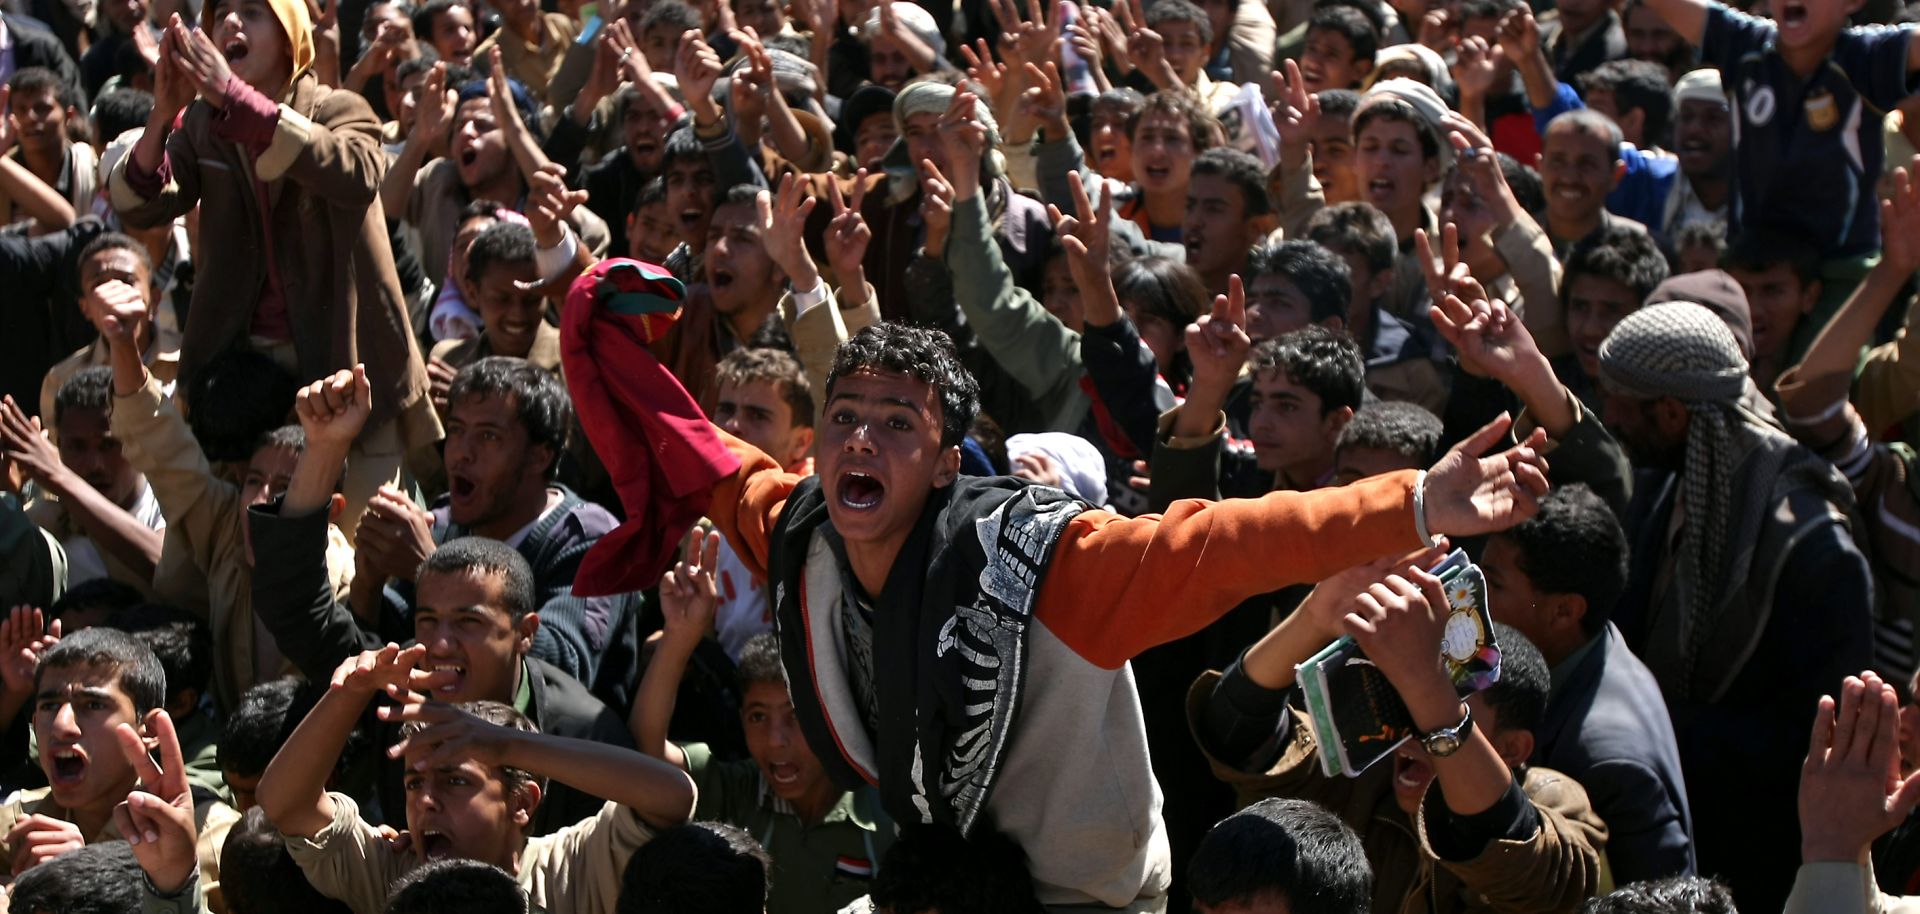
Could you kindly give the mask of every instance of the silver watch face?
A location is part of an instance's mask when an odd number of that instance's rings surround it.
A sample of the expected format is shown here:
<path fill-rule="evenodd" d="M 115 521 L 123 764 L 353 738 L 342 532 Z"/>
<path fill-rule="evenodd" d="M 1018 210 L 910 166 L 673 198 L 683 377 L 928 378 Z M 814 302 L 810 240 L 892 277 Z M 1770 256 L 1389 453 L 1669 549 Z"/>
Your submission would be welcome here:
<path fill-rule="evenodd" d="M 1425 741 L 1424 746 L 1431 755 L 1438 757 L 1445 757 L 1449 756 L 1458 750 L 1462 741 L 1454 731 L 1443 731 L 1429 736 Z"/>

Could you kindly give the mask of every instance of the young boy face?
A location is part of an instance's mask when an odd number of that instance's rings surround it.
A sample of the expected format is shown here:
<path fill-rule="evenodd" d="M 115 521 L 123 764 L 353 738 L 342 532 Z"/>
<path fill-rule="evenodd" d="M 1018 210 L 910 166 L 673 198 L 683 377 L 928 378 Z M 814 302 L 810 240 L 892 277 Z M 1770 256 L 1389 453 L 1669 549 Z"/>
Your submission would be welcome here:
<path fill-rule="evenodd" d="M 1069 329 L 1080 332 L 1084 326 L 1084 314 L 1080 289 L 1074 281 L 1064 253 L 1057 253 L 1049 258 L 1044 269 L 1041 303 L 1044 308 Z"/>
<path fill-rule="evenodd" d="M 1729 266 L 1728 272 L 1741 286 L 1747 297 L 1751 312 L 1753 343 L 1756 359 L 1773 360 L 1776 365 L 1785 354 L 1795 328 L 1803 316 L 1810 311 L 1819 298 L 1821 285 L 1816 281 L 1804 285 L 1790 263 L 1780 262 L 1758 271 Z"/>
<path fill-rule="evenodd" d="M 1183 194 L 1188 184 L 1195 155 L 1193 137 L 1186 121 L 1173 113 L 1156 111 L 1139 118 L 1132 139 L 1133 164 L 1136 179 L 1144 192 L 1156 194 L 1179 192 Z"/>
<path fill-rule="evenodd" d="M 1186 262 L 1204 277 L 1241 269 L 1244 265 L 1250 248 L 1260 236 L 1260 221 L 1247 217 L 1245 195 L 1240 187 L 1221 174 L 1202 174 L 1191 177 L 1188 185 L 1187 208 L 1182 238 L 1187 253 Z"/>
<path fill-rule="evenodd" d="M 407 752 L 408 769 L 403 781 L 406 798 L 407 825 L 414 853 L 423 861 L 453 858 L 473 859 L 511 868 L 524 840 L 522 830 L 529 821 L 538 800 L 538 790 L 530 786 L 514 792 L 500 771 L 470 760 L 425 771 L 414 771 L 411 764 L 424 757 L 425 749 Z"/>
<path fill-rule="evenodd" d="M 715 309 L 719 314 L 728 316 L 757 307 L 769 307 L 777 302 L 784 277 L 767 254 L 755 204 L 750 201 L 724 204 L 717 208 L 709 225 L 706 246 L 705 266 Z"/>
<path fill-rule="evenodd" d="M 1616 182 L 1617 151 L 1609 147 L 1605 139 L 1577 125 L 1561 122 L 1550 127 L 1544 139 L 1539 168 L 1546 192 L 1548 214 L 1553 220 L 1578 222 L 1594 219 L 1604 206 L 1606 197 Z"/>
<path fill-rule="evenodd" d="M 67 109 L 60 101 L 56 90 L 49 88 L 37 91 L 17 94 L 12 97 L 10 118 L 19 141 L 23 149 L 38 155 L 49 155 L 63 150 L 67 142 L 65 126 L 67 119 Z"/>
<path fill-rule="evenodd" d="M 678 235 L 664 198 L 638 208 L 630 219 L 628 228 L 629 256 L 646 263 L 663 264 L 678 242 Z"/>
<path fill-rule="evenodd" d="M 451 261 L 447 276 L 459 287 L 463 300 L 470 300 L 478 296 L 474 286 L 467 278 L 467 253 L 473 241 L 481 232 L 499 222 L 495 216 L 489 214 L 470 218 L 458 226 L 450 252 Z"/>
<path fill-rule="evenodd" d="M 898 133 L 890 112 L 881 111 L 868 115 L 857 127 L 854 140 L 855 163 L 872 171 L 880 168 L 884 156 L 898 138 Z"/>
<path fill-rule="evenodd" d="M 763 380 L 737 384 L 723 381 L 719 388 L 713 421 L 724 430 L 763 451 L 784 466 L 790 466 L 803 458 L 812 444 L 813 430 L 805 424 L 797 423 L 791 406 L 781 394 L 777 381 Z"/>
<path fill-rule="evenodd" d="M 441 688 L 432 696 L 435 700 L 454 703 L 489 700 L 512 704 L 521 672 L 521 659 L 530 648 L 539 617 L 530 613 L 515 624 L 506 605 L 504 580 L 501 574 L 476 569 L 461 573 L 427 573 L 417 583 L 417 603 L 413 613 L 416 640 L 428 649 L 422 668 L 431 671 L 454 670 L 456 682 Z"/>
<path fill-rule="evenodd" d="M 1125 105 L 1112 102 L 1095 101 L 1090 116 L 1089 165 L 1104 177 L 1120 181 L 1132 181 L 1135 177 L 1132 156 L 1132 143 L 1126 129 L 1129 113 Z"/>
<path fill-rule="evenodd" d="M 450 154 L 456 164 L 460 180 L 468 188 L 480 187 L 496 180 L 514 166 L 505 142 L 504 134 L 495 121 L 488 98 L 480 97 L 464 101 L 456 111 Z"/>
<path fill-rule="evenodd" d="M 1177 327 L 1170 321 L 1158 313 L 1148 310 L 1132 300 L 1122 298 L 1122 309 L 1133 323 L 1143 342 L 1154 355 L 1158 369 L 1164 374 L 1171 369 L 1177 356 L 1184 351 L 1184 327 Z"/>
<path fill-rule="evenodd" d="M 475 284 L 475 299 L 472 303 L 481 317 L 493 354 L 525 358 L 530 351 L 546 311 L 546 299 L 537 291 L 522 290 L 515 283 L 538 280 L 536 265 L 531 262 L 514 263 L 496 263 L 486 268 Z"/>
<path fill-rule="evenodd" d="M 242 479 L 239 506 L 247 566 L 252 568 L 254 559 L 250 536 L 250 525 L 246 523 L 246 512 L 252 506 L 269 504 L 277 497 L 285 492 L 290 483 L 300 452 L 291 448 L 270 446 L 258 449 L 250 458 Z"/>
<path fill-rule="evenodd" d="M 786 686 L 776 682 L 755 682 L 748 686 L 743 697 L 741 720 L 749 753 L 759 766 L 763 777 L 776 795 L 789 801 L 805 798 L 821 790 L 826 780 L 824 769 L 806 742 L 799 725 Z"/>
<path fill-rule="evenodd" d="M 735 20 L 741 28 L 751 27 L 764 39 L 780 34 L 785 28 L 787 21 L 783 0 L 739 0 L 734 4 Z"/>
<path fill-rule="evenodd" d="M 923 161 L 931 161 L 944 175 L 950 171 L 939 123 L 940 114 L 924 112 L 910 115 L 904 119 L 904 139 L 910 161 L 916 165 Z"/>
<path fill-rule="evenodd" d="M 556 456 L 546 445 L 535 445 L 518 415 L 515 398 L 512 394 L 485 395 L 473 394 L 448 404 L 444 458 L 448 474 L 450 516 L 454 523 L 470 527 L 484 526 L 510 514 L 515 506 L 526 502 L 531 487 L 545 488 L 544 470 Z"/>
<path fill-rule="evenodd" d="M 1190 87 L 1196 85 L 1200 72 L 1206 61 L 1207 51 L 1196 23 L 1185 21 L 1165 21 L 1155 28 L 1164 39 L 1164 57 L 1184 84 Z"/>
<path fill-rule="evenodd" d="M 1361 184 L 1362 199 L 1389 215 L 1410 213 L 1418 210 L 1426 188 L 1438 175 L 1438 162 L 1425 156 L 1418 131 L 1412 123 L 1376 116 L 1366 123 L 1356 138 L 1358 178 Z"/>
<path fill-rule="evenodd" d="M 900 45 L 887 35 L 875 34 L 871 40 L 868 64 L 870 80 L 876 84 L 897 92 L 915 75 L 910 59 Z"/>
<path fill-rule="evenodd" d="M 470 64 L 478 41 L 478 37 L 472 12 L 464 6 L 453 6 L 435 18 L 429 38 L 440 58 L 453 63 Z"/>
<path fill-rule="evenodd" d="M 1579 273 L 1568 283 L 1566 291 L 1566 318 L 1576 357 L 1582 370 L 1588 378 L 1598 378 L 1598 347 L 1619 321 L 1640 307 L 1642 302 L 1632 289 L 1619 281 L 1589 273 Z"/>
<path fill-rule="evenodd" d="M 826 491 L 830 521 L 847 542 L 868 548 L 903 542 L 912 529 L 932 489 L 951 484 L 958 471 L 958 448 L 941 446 L 943 407 L 933 386 L 903 373 L 864 369 L 836 378 L 830 393 L 816 451 L 818 474 Z"/>
<path fill-rule="evenodd" d="M 663 140 L 671 123 L 666 114 L 650 96 L 636 92 L 629 99 L 622 113 L 622 133 L 624 144 L 631 162 L 643 174 L 657 174 L 664 150 Z"/>
<path fill-rule="evenodd" d="M 266 0 L 220 0 L 214 6 L 212 38 L 214 44 L 225 56 L 233 74 L 276 102 L 291 78 L 293 64 L 289 41 L 282 25 Z"/>
<path fill-rule="evenodd" d="M 641 49 L 650 67 L 657 72 L 673 72 L 673 64 L 680 40 L 681 33 L 675 25 L 664 23 L 657 23 L 651 28 L 646 30 L 641 37 Z"/>
<path fill-rule="evenodd" d="M 530 26 L 538 16 L 539 6 L 536 0 L 488 0 L 500 13 L 504 22 L 523 28 Z"/>
<path fill-rule="evenodd" d="M 697 251 L 704 246 L 714 208 L 715 175 L 704 156 L 675 159 L 667 165 L 665 175 L 667 209 L 675 220 L 679 240 Z"/>
<path fill-rule="evenodd" d="M 1314 176 L 1321 185 L 1328 205 L 1361 200 L 1360 184 L 1354 162 L 1354 143 L 1351 134 L 1351 117 L 1322 116 L 1316 123 L 1308 142 L 1312 160 Z"/>
<path fill-rule="evenodd" d="M 1367 62 L 1357 60 L 1352 43 L 1346 35 L 1336 30 L 1322 27 L 1309 28 L 1299 62 L 1301 75 L 1308 91 L 1316 93 L 1328 89 L 1348 89 L 1356 86 L 1365 75 Z"/>
<path fill-rule="evenodd" d="M 49 667 L 40 671 L 37 682 L 33 727 L 39 747 L 41 765 L 56 803 L 71 810 L 99 811 L 119 804 L 136 783 L 136 775 L 118 747 L 115 729 L 124 722 L 144 732 L 144 727 L 131 697 L 122 689 L 118 668 L 102 665 Z"/>
<path fill-rule="evenodd" d="M 58 450 L 62 464 L 122 509 L 130 507 L 139 491 L 140 474 L 123 455 L 121 444 L 109 431 L 109 418 L 103 410 L 72 407 L 59 415 L 57 422 Z"/>
<path fill-rule="evenodd" d="M 383 90 L 388 111 L 393 113 L 393 121 L 409 128 L 414 122 L 419 99 L 419 89 L 424 84 L 428 70 L 416 70 L 403 79 L 394 79 L 391 67 L 383 77 Z"/>
<path fill-rule="evenodd" d="M 1256 278 L 1246 289 L 1247 334 L 1255 342 L 1271 339 L 1306 326 L 1311 322 L 1311 303 L 1295 282 L 1283 274 L 1269 273 Z"/>
<path fill-rule="evenodd" d="M 1253 440 L 1257 465 L 1263 470 L 1272 471 L 1331 463 L 1335 443 L 1350 411 L 1336 410 L 1322 416 L 1323 404 L 1319 395 L 1293 382 L 1283 370 L 1273 369 L 1256 373 L 1251 391 L 1249 433 Z"/>

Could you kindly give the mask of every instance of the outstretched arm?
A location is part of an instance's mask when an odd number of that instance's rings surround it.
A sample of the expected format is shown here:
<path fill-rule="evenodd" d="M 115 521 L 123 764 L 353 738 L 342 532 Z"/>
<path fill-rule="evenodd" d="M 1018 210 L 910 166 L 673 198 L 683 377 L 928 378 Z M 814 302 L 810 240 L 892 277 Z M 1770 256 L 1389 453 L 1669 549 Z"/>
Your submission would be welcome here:
<path fill-rule="evenodd" d="M 1646 0 L 1646 4 L 1664 18 L 1670 26 L 1690 44 L 1699 46 L 1704 36 L 1709 7 L 1707 0 Z"/>
<path fill-rule="evenodd" d="M 664 575 L 658 588 L 664 623 L 663 635 L 643 676 L 628 723 L 639 751 L 683 769 L 687 767 L 684 751 L 667 739 L 667 730 L 675 708 L 678 689 L 692 654 L 713 625 L 717 594 L 713 573 L 720 537 L 697 525 L 687 540 L 687 557 Z"/>

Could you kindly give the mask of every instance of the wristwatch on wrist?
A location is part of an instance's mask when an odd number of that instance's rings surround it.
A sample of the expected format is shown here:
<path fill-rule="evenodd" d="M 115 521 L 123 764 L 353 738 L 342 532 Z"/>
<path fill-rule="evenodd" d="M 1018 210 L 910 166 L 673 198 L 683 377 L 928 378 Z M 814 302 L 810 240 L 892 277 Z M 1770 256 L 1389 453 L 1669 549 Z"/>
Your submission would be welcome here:
<path fill-rule="evenodd" d="M 1416 731 L 1416 737 L 1428 754 L 1436 758 L 1445 758 L 1457 752 L 1473 731 L 1473 720 L 1470 707 L 1462 703 L 1463 716 L 1460 722 L 1452 727 L 1438 729 L 1430 733 L 1421 734 Z"/>

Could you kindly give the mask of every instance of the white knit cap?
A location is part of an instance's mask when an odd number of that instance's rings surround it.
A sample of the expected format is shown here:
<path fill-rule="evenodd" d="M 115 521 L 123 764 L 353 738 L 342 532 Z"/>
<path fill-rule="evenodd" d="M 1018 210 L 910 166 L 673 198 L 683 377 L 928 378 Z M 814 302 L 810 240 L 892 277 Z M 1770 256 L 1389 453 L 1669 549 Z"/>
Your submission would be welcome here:
<path fill-rule="evenodd" d="M 1700 68 L 1687 73 L 1680 78 L 1674 88 L 1676 104 L 1692 101 L 1711 101 L 1723 104 L 1727 102 L 1720 71 L 1713 68 Z"/>
<path fill-rule="evenodd" d="M 930 13 L 914 3 L 896 1 L 889 4 L 897 19 L 922 42 L 928 46 L 936 56 L 943 56 L 946 43 Z M 880 33 L 881 7 L 876 4 L 857 33 L 862 41 L 870 42 L 873 36 Z"/>

